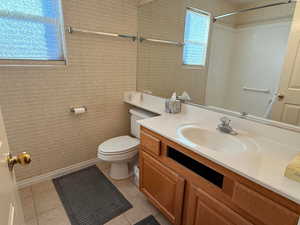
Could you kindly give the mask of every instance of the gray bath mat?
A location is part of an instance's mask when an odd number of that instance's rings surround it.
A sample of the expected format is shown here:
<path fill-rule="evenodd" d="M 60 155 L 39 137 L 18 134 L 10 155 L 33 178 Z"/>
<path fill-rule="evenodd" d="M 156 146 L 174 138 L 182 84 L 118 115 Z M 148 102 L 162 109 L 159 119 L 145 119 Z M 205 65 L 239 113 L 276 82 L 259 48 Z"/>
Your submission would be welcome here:
<path fill-rule="evenodd" d="M 160 225 L 154 217 L 155 216 L 150 215 L 152 216 L 149 216 L 135 224 L 136 225 Z"/>
<path fill-rule="evenodd" d="M 105 176 L 95 165 L 82 170 L 54 179 L 53 182 L 63 204 L 72 225 L 100 225 L 105 223 L 129 209 L 133 207 L 118 190 Z"/>

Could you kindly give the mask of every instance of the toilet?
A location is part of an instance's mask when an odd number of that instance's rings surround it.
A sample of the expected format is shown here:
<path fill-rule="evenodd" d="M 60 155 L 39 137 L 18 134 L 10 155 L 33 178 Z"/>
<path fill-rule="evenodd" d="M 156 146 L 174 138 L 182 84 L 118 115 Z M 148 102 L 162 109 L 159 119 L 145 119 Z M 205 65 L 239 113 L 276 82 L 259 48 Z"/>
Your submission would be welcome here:
<path fill-rule="evenodd" d="M 99 145 L 98 150 L 98 158 L 104 161 L 111 163 L 109 173 L 110 177 L 116 180 L 125 179 L 131 176 L 132 172 L 129 168 L 129 163 L 133 161 L 136 157 L 138 152 L 138 148 L 140 143 L 140 126 L 137 121 L 143 119 L 150 118 L 156 116 L 156 114 L 140 109 L 134 108 L 129 110 L 131 123 L 131 136 L 121 136 L 112 138 L 106 141 Z"/>

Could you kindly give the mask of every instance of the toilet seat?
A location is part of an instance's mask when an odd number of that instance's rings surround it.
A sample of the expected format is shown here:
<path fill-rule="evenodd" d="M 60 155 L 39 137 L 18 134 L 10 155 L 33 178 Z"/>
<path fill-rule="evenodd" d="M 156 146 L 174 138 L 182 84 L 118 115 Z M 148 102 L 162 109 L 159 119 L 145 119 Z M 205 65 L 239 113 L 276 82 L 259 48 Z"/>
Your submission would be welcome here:
<path fill-rule="evenodd" d="M 101 155 L 107 156 L 120 155 L 127 154 L 137 150 L 138 145 L 139 147 L 140 141 L 139 139 L 128 136 L 119 136 L 121 137 L 116 137 L 108 140 L 99 145 L 98 150 L 98 154 Z"/>

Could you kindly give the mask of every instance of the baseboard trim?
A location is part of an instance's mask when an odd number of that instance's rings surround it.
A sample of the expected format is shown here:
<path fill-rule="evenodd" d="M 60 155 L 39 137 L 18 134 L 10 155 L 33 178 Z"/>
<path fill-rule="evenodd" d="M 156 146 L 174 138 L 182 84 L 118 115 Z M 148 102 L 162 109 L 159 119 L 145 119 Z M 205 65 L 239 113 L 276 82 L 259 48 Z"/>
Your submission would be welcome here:
<path fill-rule="evenodd" d="M 90 166 L 95 164 L 99 162 L 101 162 L 101 160 L 97 158 L 96 158 L 94 159 L 93 159 L 85 161 L 63 168 L 52 171 L 48 173 L 36 176 L 26 179 L 22 180 L 17 182 L 17 186 L 19 189 L 38 183 L 44 181 L 49 180 L 68 174 L 79 170 Z"/>

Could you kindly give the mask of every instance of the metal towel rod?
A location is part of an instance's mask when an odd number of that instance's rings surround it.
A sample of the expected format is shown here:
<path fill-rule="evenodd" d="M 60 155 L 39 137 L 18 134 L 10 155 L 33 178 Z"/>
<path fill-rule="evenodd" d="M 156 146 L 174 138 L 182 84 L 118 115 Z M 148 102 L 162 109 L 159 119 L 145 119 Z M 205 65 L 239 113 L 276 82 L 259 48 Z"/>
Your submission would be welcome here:
<path fill-rule="evenodd" d="M 268 89 L 259 89 L 255 88 L 243 87 L 243 90 L 246 91 L 255 92 L 262 93 L 266 93 L 266 94 L 270 93 L 270 90 Z"/>
<path fill-rule="evenodd" d="M 250 11 L 255 10 L 271 7 L 282 5 L 290 4 L 296 1 L 294 0 L 288 0 L 287 2 L 283 2 L 273 3 L 265 5 L 255 7 L 251 8 L 244 9 L 238 10 L 225 14 L 217 16 L 213 18 L 213 22 L 215 22 L 219 19 L 238 14 Z"/>
<path fill-rule="evenodd" d="M 147 38 L 140 37 L 140 42 L 146 41 L 151 42 L 164 44 L 168 44 L 173 45 L 180 46 L 180 47 L 184 45 L 183 43 L 174 41 L 166 40 L 157 39 Z"/>
<path fill-rule="evenodd" d="M 114 37 L 129 38 L 133 40 L 134 42 L 137 38 L 136 36 L 120 34 L 115 33 L 111 33 L 95 31 L 88 30 L 75 28 L 71 27 L 72 26 L 67 26 L 66 28 L 67 32 L 71 34 L 75 32 L 79 32 L 83 33 L 99 35 L 106 36 Z"/>

